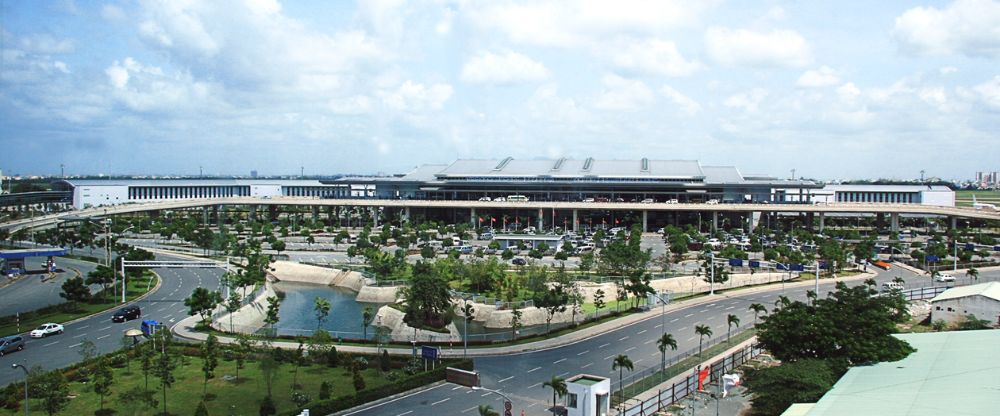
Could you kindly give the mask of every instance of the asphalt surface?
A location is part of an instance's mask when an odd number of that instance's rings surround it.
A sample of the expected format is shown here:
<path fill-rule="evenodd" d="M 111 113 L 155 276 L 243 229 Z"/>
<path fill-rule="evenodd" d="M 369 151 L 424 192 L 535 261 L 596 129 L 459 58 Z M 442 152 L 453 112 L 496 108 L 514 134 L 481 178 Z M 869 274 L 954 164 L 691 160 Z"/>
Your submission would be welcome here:
<path fill-rule="evenodd" d="M 64 258 L 55 258 L 57 270 L 56 277 L 48 279 L 48 273 L 43 271 L 44 259 L 40 258 L 28 258 L 26 262 L 29 273 L 23 275 L 8 285 L 6 276 L 0 279 L 0 316 L 7 316 L 35 310 L 46 306 L 66 302 L 59 295 L 62 291 L 61 286 L 66 280 L 77 276 L 77 271 L 85 280 L 87 275 L 96 268 L 96 264 L 79 260 Z M 91 292 L 96 292 L 101 289 L 100 285 L 90 285 Z"/>
<path fill-rule="evenodd" d="M 224 271 L 220 269 L 155 269 L 162 279 L 161 287 L 145 299 L 137 303 L 142 311 L 142 318 L 123 323 L 112 323 L 111 318 L 116 309 L 109 310 L 73 323 L 65 325 L 65 333 L 40 339 L 27 339 L 25 350 L 0 357 L 0 387 L 15 381 L 22 381 L 24 376 L 22 370 L 10 368 L 10 364 L 17 363 L 29 367 L 40 366 L 46 369 L 61 368 L 80 361 L 82 357 L 79 353 L 81 344 L 85 339 L 93 342 L 99 353 L 107 353 L 121 348 L 124 331 L 134 328 L 139 328 L 141 319 L 153 319 L 168 324 L 178 321 L 188 316 L 184 301 L 196 287 L 204 287 L 217 291 L 220 287 L 219 279 Z"/>
<path fill-rule="evenodd" d="M 547 415 L 551 402 L 551 389 L 542 389 L 541 384 L 554 376 L 567 377 L 582 373 L 608 377 L 617 382 L 618 372 L 612 370 L 612 359 L 619 354 L 628 355 L 635 365 L 635 372 L 660 365 L 661 357 L 655 343 L 663 330 L 660 323 L 665 321 L 665 332 L 671 333 L 678 342 L 678 351 L 668 351 L 667 359 L 698 346 L 698 338 L 694 330 L 695 325 L 702 324 L 711 326 L 714 338 L 727 333 L 727 314 L 736 314 L 744 325 L 753 322 L 753 314 L 747 309 L 751 303 L 759 303 L 771 310 L 779 296 L 784 295 L 794 300 L 806 300 L 805 293 L 814 286 L 782 289 L 779 284 L 768 290 L 746 295 L 724 295 L 720 300 L 667 313 L 662 317 L 658 316 L 573 344 L 548 350 L 509 356 L 475 358 L 475 369 L 480 372 L 482 387 L 500 390 L 512 398 L 515 415 Z M 497 395 L 444 383 L 389 402 L 369 404 L 345 415 L 475 415 L 479 404 L 489 404 L 495 409 L 502 409 L 502 400 Z M 878 283 L 891 281 L 893 277 L 900 276 L 907 280 L 907 287 L 928 286 L 929 279 L 905 270 L 895 269 L 891 271 L 878 271 Z M 1000 272 L 983 272 L 979 281 L 1000 279 Z M 834 283 L 820 283 L 821 294 L 833 290 Z"/>

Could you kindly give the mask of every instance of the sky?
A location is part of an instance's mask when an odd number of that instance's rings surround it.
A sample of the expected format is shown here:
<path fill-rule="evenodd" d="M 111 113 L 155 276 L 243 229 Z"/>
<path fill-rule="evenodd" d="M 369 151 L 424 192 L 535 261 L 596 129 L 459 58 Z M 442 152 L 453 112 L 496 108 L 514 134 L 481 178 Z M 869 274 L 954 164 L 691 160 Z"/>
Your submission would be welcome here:
<path fill-rule="evenodd" d="M 248 175 L 251 169 L 263 175 L 404 173 L 423 163 L 447 164 L 458 158 L 694 159 L 705 165 L 735 165 L 745 173 L 829 179 L 883 178 L 912 179 L 920 176 L 971 179 L 976 171 L 1000 171 L 1000 2 L 987 0 L 929 1 L 774 1 L 670 0 L 396 1 L 156 0 L 28 1 L 0 0 L 0 168 L 7 174 L 69 174 L 165 174 Z"/>

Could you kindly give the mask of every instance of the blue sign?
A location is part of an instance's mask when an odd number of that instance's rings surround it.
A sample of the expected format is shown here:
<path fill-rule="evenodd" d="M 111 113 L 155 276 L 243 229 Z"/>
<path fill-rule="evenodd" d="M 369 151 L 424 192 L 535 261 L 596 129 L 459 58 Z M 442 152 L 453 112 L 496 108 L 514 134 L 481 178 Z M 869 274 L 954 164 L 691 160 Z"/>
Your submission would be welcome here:
<path fill-rule="evenodd" d="M 941 259 L 937 256 L 932 255 L 928 255 L 925 257 L 925 261 L 933 263 L 933 262 L 937 262 Z"/>
<path fill-rule="evenodd" d="M 823 260 L 819 261 L 819 265 L 820 269 L 824 269 L 824 270 L 829 268 L 827 261 L 821 261 Z"/>
<path fill-rule="evenodd" d="M 749 263 L 751 268 L 760 268 L 760 266 L 761 266 L 759 261 L 750 261 Z"/>
<path fill-rule="evenodd" d="M 803 265 L 801 264 L 792 264 L 790 267 L 792 271 L 804 271 L 805 269 Z"/>
<path fill-rule="evenodd" d="M 776 263 L 776 269 L 779 270 L 788 270 L 788 267 L 784 264 L 780 263 Z"/>
<path fill-rule="evenodd" d="M 994 246 L 993 248 L 993 252 L 994 251 L 1000 252 L 1000 246 Z"/>
<path fill-rule="evenodd" d="M 735 266 L 733 267 L 742 266 L 743 264 L 743 260 L 741 259 L 729 259 L 728 262 L 730 266 Z"/>
<path fill-rule="evenodd" d="M 437 360 L 438 354 L 438 348 L 426 346 L 421 346 L 421 355 L 423 359 Z"/>
<path fill-rule="evenodd" d="M 964 250 L 967 251 L 974 251 L 975 249 L 975 245 L 971 243 L 967 243 L 965 246 Z"/>

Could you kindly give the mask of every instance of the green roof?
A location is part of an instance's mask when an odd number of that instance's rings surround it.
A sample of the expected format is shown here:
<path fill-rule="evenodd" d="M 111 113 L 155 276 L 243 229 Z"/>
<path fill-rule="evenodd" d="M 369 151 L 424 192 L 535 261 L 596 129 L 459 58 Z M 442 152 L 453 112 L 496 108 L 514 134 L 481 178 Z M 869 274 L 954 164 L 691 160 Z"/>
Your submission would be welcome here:
<path fill-rule="evenodd" d="M 898 334 L 894 336 L 907 342 L 917 350 L 905 359 L 895 362 L 887 362 L 851 368 L 806 414 L 810 416 L 907 415 L 976 415 L 997 414 L 997 404 L 1000 399 L 1000 365 L 996 359 L 1000 346 L 1000 330 L 983 330 L 912 334 Z"/>

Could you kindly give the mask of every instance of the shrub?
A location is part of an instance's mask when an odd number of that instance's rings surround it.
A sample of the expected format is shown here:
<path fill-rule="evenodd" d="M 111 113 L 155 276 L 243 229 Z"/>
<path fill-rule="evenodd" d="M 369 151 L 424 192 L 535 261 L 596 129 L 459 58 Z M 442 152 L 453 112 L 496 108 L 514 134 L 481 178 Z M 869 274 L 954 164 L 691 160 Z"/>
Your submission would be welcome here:
<path fill-rule="evenodd" d="M 259 416 L 268 416 L 276 414 L 276 410 L 275 405 L 271 397 L 272 396 L 265 396 L 260 405 L 259 410 Z"/>
<path fill-rule="evenodd" d="M 329 382 L 323 381 L 320 386 L 319 397 L 320 400 L 328 400 L 331 395 L 331 386 Z"/>

